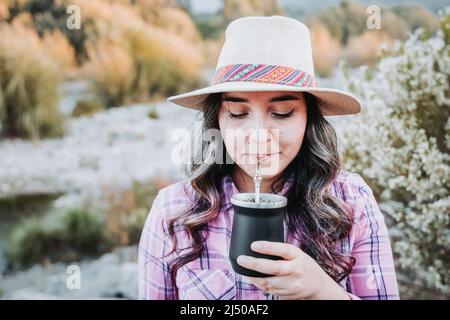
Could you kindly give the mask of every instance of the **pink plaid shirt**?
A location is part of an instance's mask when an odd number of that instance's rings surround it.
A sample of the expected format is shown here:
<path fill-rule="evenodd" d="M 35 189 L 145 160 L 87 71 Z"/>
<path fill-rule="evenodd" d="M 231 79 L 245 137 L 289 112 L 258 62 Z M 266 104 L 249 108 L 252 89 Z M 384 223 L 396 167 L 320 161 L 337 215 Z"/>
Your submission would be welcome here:
<path fill-rule="evenodd" d="M 171 300 L 175 298 L 175 289 L 178 289 L 179 299 L 220 299 L 253 300 L 275 299 L 279 298 L 260 290 L 244 277 L 234 272 L 228 258 L 234 212 L 230 200 L 233 195 L 239 192 L 230 176 L 222 178 L 220 195 L 221 199 L 221 208 L 217 218 L 210 222 L 208 226 L 209 233 L 202 256 L 179 269 L 174 284 L 170 278 L 168 263 L 175 256 L 190 250 L 190 242 L 185 231 L 177 228 L 178 251 L 162 259 L 173 247 L 167 229 L 167 215 L 192 207 L 193 191 L 191 185 L 185 181 L 179 182 L 160 190 L 154 201 L 144 226 L 139 246 L 139 299 L 162 299 Z M 333 183 L 331 193 L 351 206 L 354 222 L 350 237 L 338 242 L 337 246 L 342 253 L 351 255 L 357 259 L 350 275 L 340 283 L 351 299 L 372 299 L 376 300 L 399 299 L 399 295 L 391 247 L 387 228 L 384 219 L 370 188 L 360 175 L 342 170 Z M 285 242 L 300 246 L 297 240 L 289 233 L 285 221 Z M 286 181 L 279 194 L 286 195 L 292 184 L 292 177 Z"/>

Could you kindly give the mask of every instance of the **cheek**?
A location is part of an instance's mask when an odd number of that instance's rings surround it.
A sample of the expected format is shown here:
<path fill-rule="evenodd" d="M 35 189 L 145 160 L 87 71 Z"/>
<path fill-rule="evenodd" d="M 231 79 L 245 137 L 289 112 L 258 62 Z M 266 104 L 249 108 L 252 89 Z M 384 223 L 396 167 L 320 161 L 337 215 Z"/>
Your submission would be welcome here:
<path fill-rule="evenodd" d="M 285 151 L 285 155 L 290 155 L 294 153 L 296 155 L 299 151 L 301 147 L 303 140 L 306 127 L 306 119 L 302 117 L 296 117 L 296 119 L 293 119 L 282 128 L 282 134 L 280 137 L 280 142 L 281 148 Z"/>
<path fill-rule="evenodd" d="M 236 154 L 238 150 L 245 147 L 245 139 L 242 137 L 238 138 L 235 134 L 239 133 L 239 126 L 231 121 L 223 114 L 219 113 L 219 118 L 218 120 L 220 132 L 225 145 L 227 151 L 233 161 L 240 162 L 236 158 Z"/>

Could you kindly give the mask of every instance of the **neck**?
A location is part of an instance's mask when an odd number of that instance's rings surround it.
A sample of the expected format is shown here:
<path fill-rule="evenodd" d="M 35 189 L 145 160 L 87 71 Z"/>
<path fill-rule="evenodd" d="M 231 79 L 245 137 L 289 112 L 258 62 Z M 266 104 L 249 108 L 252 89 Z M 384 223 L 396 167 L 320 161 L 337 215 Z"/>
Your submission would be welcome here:
<path fill-rule="evenodd" d="M 232 172 L 232 179 L 240 193 L 250 193 L 255 192 L 255 187 L 253 177 L 248 175 L 247 173 L 237 166 L 236 165 Z M 275 181 L 279 179 L 282 173 L 270 178 L 265 178 L 261 181 L 260 190 L 261 193 L 272 193 L 272 185 Z"/>

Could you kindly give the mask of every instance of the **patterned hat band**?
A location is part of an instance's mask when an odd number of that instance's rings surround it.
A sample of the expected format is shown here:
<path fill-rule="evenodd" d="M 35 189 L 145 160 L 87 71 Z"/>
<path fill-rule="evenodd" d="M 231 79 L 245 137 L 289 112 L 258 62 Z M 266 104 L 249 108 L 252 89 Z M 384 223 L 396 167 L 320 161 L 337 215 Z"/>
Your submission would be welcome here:
<path fill-rule="evenodd" d="M 313 76 L 306 72 L 298 69 L 274 65 L 256 64 L 232 64 L 223 67 L 217 70 L 213 80 L 213 84 L 235 81 L 244 81 L 261 82 L 286 85 L 297 87 L 316 87 L 317 85 Z"/>

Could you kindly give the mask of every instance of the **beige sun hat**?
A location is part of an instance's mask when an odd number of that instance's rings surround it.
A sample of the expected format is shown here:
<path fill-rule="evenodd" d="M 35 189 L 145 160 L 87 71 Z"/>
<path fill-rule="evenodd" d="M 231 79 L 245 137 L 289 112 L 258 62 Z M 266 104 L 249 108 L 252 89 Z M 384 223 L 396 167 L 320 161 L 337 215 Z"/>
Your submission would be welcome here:
<path fill-rule="evenodd" d="M 350 94 L 337 89 L 318 87 L 314 78 L 314 67 L 309 29 L 301 22 L 292 18 L 281 16 L 260 17 L 256 16 L 238 18 L 230 23 L 225 32 L 225 40 L 219 56 L 212 83 L 204 88 L 170 97 L 166 100 L 191 109 L 203 110 L 202 100 L 211 93 L 224 92 L 251 91 L 285 91 L 308 92 L 318 97 L 318 105 L 323 115 L 342 115 L 359 113 L 361 109 L 361 104 L 357 98 Z"/>

